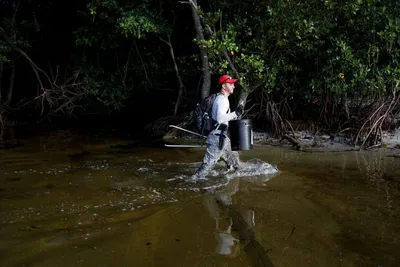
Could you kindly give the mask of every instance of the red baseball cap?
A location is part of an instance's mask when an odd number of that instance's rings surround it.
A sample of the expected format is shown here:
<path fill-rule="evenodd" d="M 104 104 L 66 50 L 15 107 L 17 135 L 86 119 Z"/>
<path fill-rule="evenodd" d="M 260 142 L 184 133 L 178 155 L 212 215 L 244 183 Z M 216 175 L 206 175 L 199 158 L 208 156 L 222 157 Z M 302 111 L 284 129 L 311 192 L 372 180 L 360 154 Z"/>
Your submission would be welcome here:
<path fill-rule="evenodd" d="M 238 80 L 237 79 L 233 79 L 231 76 L 227 75 L 223 75 L 219 78 L 218 83 L 218 85 L 220 85 L 224 83 L 234 83 Z"/>

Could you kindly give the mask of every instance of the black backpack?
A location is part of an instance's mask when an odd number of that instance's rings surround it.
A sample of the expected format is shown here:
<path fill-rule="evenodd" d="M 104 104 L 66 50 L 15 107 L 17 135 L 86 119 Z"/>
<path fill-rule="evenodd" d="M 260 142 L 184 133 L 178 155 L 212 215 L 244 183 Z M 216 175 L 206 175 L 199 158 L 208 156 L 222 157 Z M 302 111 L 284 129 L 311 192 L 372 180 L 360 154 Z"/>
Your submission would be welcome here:
<path fill-rule="evenodd" d="M 194 113 L 194 118 L 197 130 L 203 135 L 207 136 L 211 131 L 215 129 L 215 127 L 216 121 L 212 119 L 211 115 L 212 111 L 212 107 L 216 97 L 219 94 L 213 94 L 205 98 L 199 103 L 196 106 Z"/>

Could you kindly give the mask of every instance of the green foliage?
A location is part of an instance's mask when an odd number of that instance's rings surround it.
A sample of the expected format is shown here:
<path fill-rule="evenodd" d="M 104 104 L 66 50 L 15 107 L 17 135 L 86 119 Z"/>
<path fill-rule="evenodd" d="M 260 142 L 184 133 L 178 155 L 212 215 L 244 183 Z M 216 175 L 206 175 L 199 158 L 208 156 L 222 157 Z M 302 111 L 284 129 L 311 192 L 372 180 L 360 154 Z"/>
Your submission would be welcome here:
<path fill-rule="evenodd" d="M 10 53 L 16 48 L 23 49 L 29 47 L 28 42 L 22 37 L 23 33 L 31 27 L 31 24 L 24 20 L 17 24 L 15 20 L 7 18 L 3 18 L 4 29 L 4 33 L 0 33 L 0 61 L 7 62 L 9 61 L 9 57 Z"/>
<path fill-rule="evenodd" d="M 10 45 L 6 42 L 2 40 L 0 40 L 0 62 L 4 62 L 8 61 L 7 54 L 12 51 L 12 49 Z"/>
<path fill-rule="evenodd" d="M 116 109 L 120 109 L 123 105 L 124 100 L 131 96 L 132 92 L 130 88 L 146 86 L 147 79 L 144 75 L 138 79 L 133 80 L 131 76 L 136 76 L 149 66 L 153 69 L 157 69 L 159 66 L 152 66 L 156 63 L 151 60 L 145 60 L 147 55 L 145 46 L 139 51 L 139 40 L 143 40 L 149 34 L 156 33 L 160 33 L 164 31 L 164 21 L 156 13 L 155 9 L 150 7 L 149 1 L 135 1 L 91 0 L 87 5 L 87 9 L 80 12 L 82 17 L 86 19 L 89 27 L 80 27 L 75 32 L 75 44 L 85 47 L 85 63 L 81 62 L 79 68 L 84 69 L 85 81 L 87 85 L 85 89 L 89 95 L 94 96 L 107 107 Z M 99 48 L 103 51 L 98 52 Z"/>
<path fill-rule="evenodd" d="M 328 0 L 323 2 L 311 0 L 301 2 L 282 0 L 262 4 L 258 1 L 249 1 L 233 4 L 229 1 L 219 1 L 214 4 L 219 8 L 210 12 L 201 12 L 206 24 L 212 25 L 204 42 L 196 41 L 210 56 L 211 65 L 213 73 L 232 72 L 225 55 L 229 56 L 239 73 L 242 85 L 246 86 L 262 81 L 266 90 L 271 93 L 294 92 L 301 97 L 308 98 L 315 96 L 331 95 L 338 98 L 351 97 L 355 99 L 380 97 L 390 91 L 399 79 L 400 35 L 400 5 L 395 1 L 362 0 L 354 1 L 349 0 L 340 2 Z"/>
<path fill-rule="evenodd" d="M 76 30 L 76 43 L 79 45 L 91 45 L 98 42 L 104 42 L 109 43 L 118 38 L 118 33 L 122 34 L 126 37 L 141 38 L 145 36 L 148 33 L 158 32 L 161 26 L 155 13 L 150 10 L 147 1 L 139 2 L 130 2 L 107 0 L 108 1 L 94 0 L 88 3 L 86 12 L 81 12 L 81 15 L 91 19 L 90 28 L 83 27 Z M 97 31 L 92 30 L 97 29 Z"/>
<path fill-rule="evenodd" d="M 375 1 L 365 1 L 356 5 L 350 4 L 346 10 L 350 10 L 352 15 L 346 14 L 349 19 L 349 23 L 342 27 L 342 30 L 339 35 L 332 32 L 329 38 L 330 42 L 330 46 L 325 55 L 325 61 L 322 70 L 318 76 L 319 83 L 326 91 L 330 91 L 340 96 L 351 96 L 355 98 L 363 98 L 372 99 L 380 97 L 393 89 L 393 85 L 400 79 L 398 63 L 400 43 L 399 42 L 399 33 L 400 20 L 396 17 L 399 11 L 399 7 L 393 6 L 389 9 Z"/>
<path fill-rule="evenodd" d="M 212 73 L 216 74 L 227 73 L 240 76 L 240 83 L 246 91 L 254 85 L 262 84 L 263 90 L 279 100 L 291 94 L 302 101 L 315 97 L 337 102 L 345 98 L 359 101 L 372 100 L 388 94 L 400 79 L 400 6 L 398 1 L 354 0 L 335 1 L 331 0 L 315 0 L 297 1 L 289 0 L 255 1 L 210 0 L 198 1 L 204 30 L 205 41 L 195 40 L 195 44 L 203 48 L 207 53 Z M 137 1 L 119 0 L 85 0 L 74 12 L 78 13 L 74 34 L 75 42 L 79 50 L 73 52 L 70 58 L 75 58 L 73 68 L 83 71 L 86 94 L 97 99 L 106 107 L 118 109 L 133 92 L 132 88 L 141 89 L 176 86 L 168 48 L 156 37 L 171 40 L 184 81 L 190 81 L 195 88 L 199 70 L 194 66 L 197 50 L 189 43 L 195 34 L 189 6 L 178 1 L 141 0 Z M 31 10 L 26 9 L 14 16 L 15 7 L 10 6 L 8 15 L 2 18 L 1 24 L 9 38 L 0 35 L 0 60 L 7 63 L 17 54 L 11 53 L 18 47 L 28 52 L 28 42 L 36 45 L 40 41 L 30 42 L 38 22 L 34 22 Z M 48 58 L 33 59 L 45 70 Z M 53 2 L 39 2 L 48 8 L 52 6 Z M 188 89 L 188 95 L 196 95 L 195 90 Z M 171 39 L 164 38 L 166 32 Z M 40 9 L 37 3 L 36 11 Z"/>
<path fill-rule="evenodd" d="M 123 34 L 127 37 L 132 36 L 139 38 L 143 37 L 145 34 L 150 33 L 157 32 L 160 27 L 156 24 L 156 20 L 151 13 L 141 9 L 136 9 L 134 10 L 130 10 L 122 12 L 121 17 L 118 21 L 118 25 Z"/>
<path fill-rule="evenodd" d="M 121 81 L 116 73 L 115 74 L 107 72 L 100 68 L 94 68 L 92 65 L 87 68 L 83 68 L 82 71 L 84 75 L 84 78 L 82 82 L 84 85 L 85 94 L 88 98 L 93 97 L 101 103 L 107 108 L 114 110 L 120 110 L 123 106 L 123 102 L 130 96 L 131 92 L 131 88 L 126 87 Z"/>

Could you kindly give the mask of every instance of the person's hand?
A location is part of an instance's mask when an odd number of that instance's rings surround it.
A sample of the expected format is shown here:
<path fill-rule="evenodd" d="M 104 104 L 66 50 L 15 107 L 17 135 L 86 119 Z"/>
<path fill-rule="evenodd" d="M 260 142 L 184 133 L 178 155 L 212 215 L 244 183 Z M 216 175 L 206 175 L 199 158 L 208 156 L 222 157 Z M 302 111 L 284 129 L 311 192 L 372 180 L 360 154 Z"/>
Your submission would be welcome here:
<path fill-rule="evenodd" d="M 242 115 L 244 111 L 244 107 L 243 104 L 241 104 L 236 108 L 235 112 L 238 117 Z"/>

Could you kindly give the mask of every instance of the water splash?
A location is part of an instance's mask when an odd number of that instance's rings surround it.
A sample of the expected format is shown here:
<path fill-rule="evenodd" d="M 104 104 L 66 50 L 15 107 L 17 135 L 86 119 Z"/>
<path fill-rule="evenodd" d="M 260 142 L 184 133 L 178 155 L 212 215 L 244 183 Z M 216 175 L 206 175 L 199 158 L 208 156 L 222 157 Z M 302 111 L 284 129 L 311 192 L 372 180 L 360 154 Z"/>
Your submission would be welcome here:
<path fill-rule="evenodd" d="M 241 162 L 239 168 L 236 170 L 232 168 L 228 169 L 225 168 L 225 164 L 221 162 L 217 163 L 213 169 L 209 172 L 207 176 L 199 178 L 193 175 L 196 169 L 187 167 L 180 171 L 184 172 L 166 180 L 166 182 L 171 182 L 176 185 L 178 184 L 188 189 L 194 186 L 199 189 L 206 190 L 212 190 L 224 187 L 233 179 L 238 178 L 249 181 L 256 182 L 266 182 L 279 173 L 278 167 L 258 159 L 253 159 L 246 162 Z M 197 164 L 198 167 L 201 164 Z"/>
<path fill-rule="evenodd" d="M 230 173 L 227 174 L 228 179 L 242 177 L 248 180 L 258 180 L 267 181 L 269 180 L 279 172 L 277 166 L 272 165 L 259 159 L 252 159 L 252 160 L 245 162 L 241 162 L 239 169 L 237 171 Z"/>
<path fill-rule="evenodd" d="M 239 170 L 227 169 L 225 163 L 221 161 L 217 163 L 207 176 L 202 179 L 194 179 L 194 174 L 201 162 L 154 161 L 146 157 L 135 157 L 121 160 L 105 159 L 100 157 L 76 162 L 68 162 L 41 168 L 36 170 L 31 168 L 15 168 L 7 171 L 12 175 L 19 175 L 22 181 L 25 176 L 39 175 L 43 176 L 38 184 L 28 197 L 36 197 L 40 195 L 50 196 L 53 192 L 62 194 L 64 198 L 61 206 L 57 203 L 42 208 L 29 211 L 32 216 L 38 216 L 46 210 L 51 209 L 79 217 L 89 211 L 95 211 L 99 218 L 110 209 L 119 209 L 123 211 L 134 210 L 147 205 L 175 202 L 180 200 L 197 196 L 206 190 L 214 189 L 219 190 L 227 186 L 231 180 L 236 178 L 257 181 L 266 181 L 279 171 L 276 167 L 260 160 L 252 160 L 241 163 Z M 93 198 L 91 203 L 80 201 L 79 192 L 88 186 L 98 199 L 107 199 L 107 205 L 101 207 Z M 14 197 L 15 194 L 3 195 L 3 199 Z M 78 193 L 71 189 L 79 188 Z M 20 183 L 22 193 L 24 184 Z"/>

